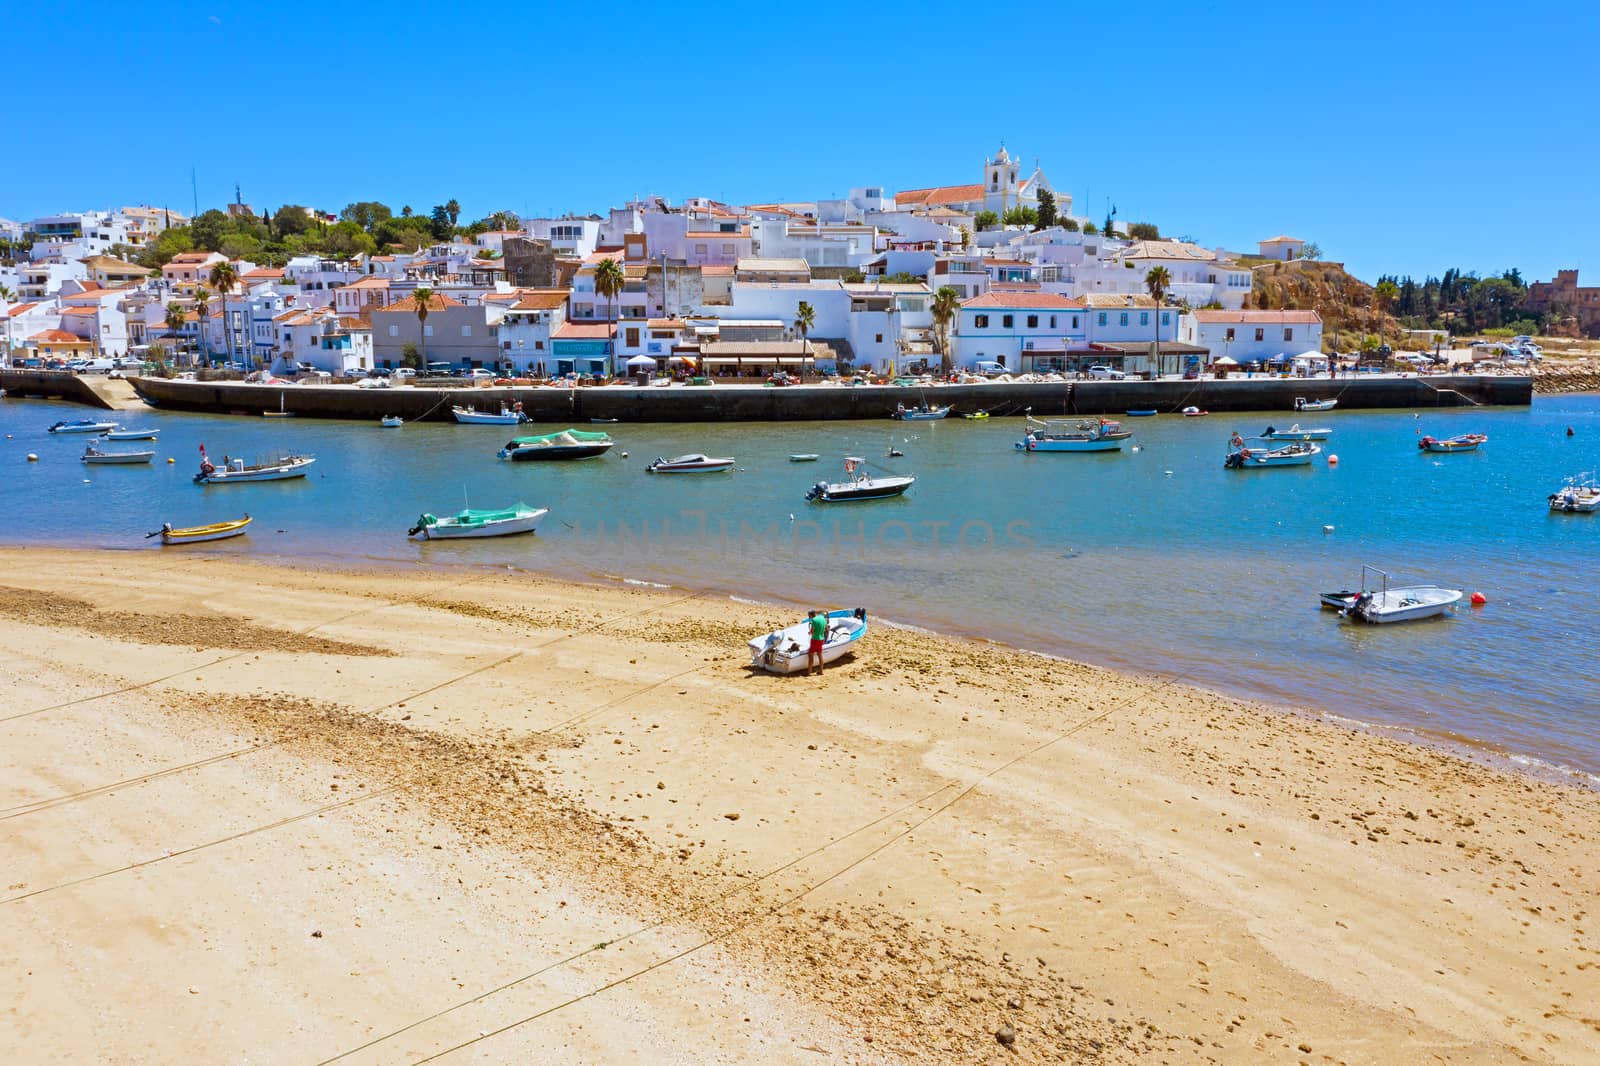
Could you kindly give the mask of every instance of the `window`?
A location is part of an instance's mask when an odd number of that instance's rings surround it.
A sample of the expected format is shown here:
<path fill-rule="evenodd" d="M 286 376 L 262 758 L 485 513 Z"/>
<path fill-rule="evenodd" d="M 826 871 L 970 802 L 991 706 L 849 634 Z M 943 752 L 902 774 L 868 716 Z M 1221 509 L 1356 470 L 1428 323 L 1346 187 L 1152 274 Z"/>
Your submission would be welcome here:
<path fill-rule="evenodd" d="M 1264 340 L 1264 328 L 1256 328 L 1254 332 L 1254 337 L 1255 341 L 1260 342 Z"/>
<path fill-rule="evenodd" d="M 540 340 L 535 342 L 535 350 L 542 351 L 544 347 L 544 342 Z"/>
<path fill-rule="evenodd" d="M 875 335 L 875 343 L 881 344 L 883 341 L 883 334 L 879 333 Z"/>
<path fill-rule="evenodd" d="M 695 246 L 695 250 L 697 254 L 703 255 L 708 252 L 708 248 L 707 244 L 701 243 L 697 243 Z"/>
<path fill-rule="evenodd" d="M 626 329 L 626 337 L 625 342 L 628 347 L 637 347 L 640 342 L 640 331 L 635 327 L 630 327 Z"/>
<path fill-rule="evenodd" d="M 974 317 L 974 328 L 981 329 L 989 328 L 989 316 L 980 314 Z"/>
<path fill-rule="evenodd" d="M 1014 322 L 1014 316 L 1010 315 L 1004 315 L 1002 318 L 1002 328 L 1009 329 L 1013 328 Z"/>
<path fill-rule="evenodd" d="M 461 325 L 461 336 L 466 337 L 472 337 L 472 327 L 469 325 Z"/>
<path fill-rule="evenodd" d="M 1051 329 L 1055 329 L 1057 325 L 1057 318 L 1055 315 L 1051 315 L 1049 320 L 1049 324 Z"/>
<path fill-rule="evenodd" d="M 1031 329 L 1036 329 L 1038 326 L 1039 319 L 1037 315 L 1029 315 L 1027 318 L 1027 327 Z"/>
<path fill-rule="evenodd" d="M 735 245 L 731 243 L 722 243 L 722 252 L 726 255 L 732 255 L 735 251 Z"/>
<path fill-rule="evenodd" d="M 1140 326 L 1146 326 L 1149 324 L 1149 312 L 1140 312 Z"/>
<path fill-rule="evenodd" d="M 1162 311 L 1160 317 L 1160 322 L 1162 326 L 1168 325 L 1170 320 L 1169 318 L 1170 312 Z"/>
<path fill-rule="evenodd" d="M 1225 330 L 1225 340 L 1230 342 L 1235 340 L 1235 329 L 1230 327 Z"/>
<path fill-rule="evenodd" d="M 433 336 L 433 325 L 423 324 L 423 335 L 429 337 Z"/>
<path fill-rule="evenodd" d="M 1285 342 L 1293 341 L 1293 332 L 1292 328 L 1284 328 L 1283 333 L 1283 338 Z"/>
<path fill-rule="evenodd" d="M 1119 325 L 1126 326 L 1129 324 L 1129 316 L 1128 312 L 1121 312 L 1119 315 Z"/>
<path fill-rule="evenodd" d="M 1107 312 L 1099 312 L 1097 316 L 1097 325 L 1104 327 L 1107 323 Z"/>

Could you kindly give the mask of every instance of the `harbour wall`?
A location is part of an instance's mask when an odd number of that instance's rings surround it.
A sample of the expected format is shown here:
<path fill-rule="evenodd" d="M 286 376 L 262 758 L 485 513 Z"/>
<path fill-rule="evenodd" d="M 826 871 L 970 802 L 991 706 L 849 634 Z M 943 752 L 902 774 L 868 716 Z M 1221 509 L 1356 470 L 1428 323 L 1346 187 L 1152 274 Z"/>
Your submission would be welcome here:
<path fill-rule="evenodd" d="M 1035 416 L 1121 414 L 1146 408 L 1169 414 L 1190 405 L 1214 412 L 1292 410 L 1295 398 L 1337 398 L 1342 409 L 1530 404 L 1532 396 L 1531 377 L 1470 375 L 1417 377 L 1397 375 L 1335 380 L 1240 378 L 1217 381 L 1109 381 L 944 385 L 923 389 L 888 386 L 729 386 L 652 388 L 635 386 L 436 388 L 403 386 L 379 390 L 327 385 L 280 386 L 149 378 L 130 379 L 142 399 L 164 409 L 258 416 L 279 411 L 297 416 L 373 420 L 389 414 L 413 420 L 450 421 L 452 405 L 471 405 L 482 411 L 518 401 L 532 423 L 578 423 L 597 419 L 627 422 L 793 421 L 885 418 L 901 403 L 954 404 L 956 414 L 985 410 L 997 415 L 1019 415 L 1030 409 Z"/>
<path fill-rule="evenodd" d="M 117 405 L 97 390 L 90 379 L 65 371 L 2 369 L 0 373 L 0 389 L 4 389 L 7 398 L 24 398 L 33 397 L 63 400 L 109 410 L 116 409 Z"/>

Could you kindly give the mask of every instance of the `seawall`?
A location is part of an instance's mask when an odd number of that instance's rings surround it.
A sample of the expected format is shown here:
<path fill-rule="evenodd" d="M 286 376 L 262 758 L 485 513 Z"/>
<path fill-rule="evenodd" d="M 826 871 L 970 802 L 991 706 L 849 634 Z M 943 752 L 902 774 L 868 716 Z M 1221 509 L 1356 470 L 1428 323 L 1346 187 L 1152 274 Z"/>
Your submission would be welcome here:
<path fill-rule="evenodd" d="M 1476 375 L 1418 377 L 1397 375 L 1335 380 L 1231 379 L 1220 381 L 1111 381 L 945 385 L 922 389 L 887 386 L 809 386 L 765 387 L 738 385 L 656 388 L 622 385 L 572 389 L 544 387 L 435 388 L 403 386 L 379 390 L 329 385 L 279 386 L 148 378 L 131 379 L 132 386 L 145 401 L 165 409 L 257 416 L 281 410 L 297 416 L 370 420 L 393 414 L 409 420 L 450 420 L 452 404 L 473 405 L 480 410 L 496 410 L 501 403 L 521 402 L 530 420 L 537 423 L 582 423 L 597 418 L 626 422 L 781 421 L 884 418 L 900 403 L 954 404 L 957 414 L 982 410 L 1013 416 L 1031 408 L 1036 416 L 1119 414 L 1144 408 L 1173 413 L 1191 405 L 1215 412 L 1292 410 L 1295 398 L 1337 398 L 1342 409 L 1530 404 L 1532 378 Z"/>
<path fill-rule="evenodd" d="M 4 389 L 8 398 L 34 397 L 65 400 L 103 409 L 114 410 L 119 407 L 111 398 L 96 390 L 97 385 L 102 388 L 111 383 L 103 379 L 96 381 L 64 371 L 0 369 L 0 389 Z"/>

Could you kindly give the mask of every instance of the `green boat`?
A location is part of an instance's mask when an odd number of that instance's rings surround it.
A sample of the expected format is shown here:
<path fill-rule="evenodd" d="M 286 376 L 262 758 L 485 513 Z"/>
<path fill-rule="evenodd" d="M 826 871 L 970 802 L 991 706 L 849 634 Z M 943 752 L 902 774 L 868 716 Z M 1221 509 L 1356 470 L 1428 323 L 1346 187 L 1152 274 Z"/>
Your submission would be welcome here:
<path fill-rule="evenodd" d="M 547 508 L 533 509 L 523 503 L 513 507 L 495 510 L 478 510 L 466 509 L 453 516 L 438 517 L 427 512 L 419 517 L 417 525 L 409 530 L 409 535 L 431 540 L 491 537 L 534 532 L 539 522 L 547 513 Z"/>
<path fill-rule="evenodd" d="M 547 461 L 584 459 L 601 455 L 613 447 L 615 442 L 607 433 L 583 431 L 569 428 L 555 433 L 514 438 L 498 453 L 499 459 L 514 461 Z"/>

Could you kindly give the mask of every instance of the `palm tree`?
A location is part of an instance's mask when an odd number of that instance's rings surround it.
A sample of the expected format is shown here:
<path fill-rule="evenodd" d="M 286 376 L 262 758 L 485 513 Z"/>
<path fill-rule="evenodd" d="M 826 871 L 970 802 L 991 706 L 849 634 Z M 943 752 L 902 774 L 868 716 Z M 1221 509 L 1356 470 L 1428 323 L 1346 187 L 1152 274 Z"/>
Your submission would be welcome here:
<path fill-rule="evenodd" d="M 815 309 L 809 302 L 800 301 L 797 306 L 796 317 L 792 327 L 800 334 L 802 345 L 802 377 L 805 367 L 805 357 L 809 355 L 809 346 L 808 335 L 815 323 Z"/>
<path fill-rule="evenodd" d="M 461 208 L 460 204 L 453 198 L 444 205 L 452 227 L 456 226 L 460 214 Z"/>
<path fill-rule="evenodd" d="M 426 322 L 429 312 L 428 304 L 433 295 L 431 288 L 422 285 L 414 290 L 413 296 L 417 303 L 416 314 L 419 322 L 420 358 L 419 374 L 425 374 L 427 369 L 426 350 Z"/>
<path fill-rule="evenodd" d="M 210 283 L 222 297 L 225 343 L 230 364 L 234 361 L 233 331 L 229 323 L 227 309 L 227 298 L 237 283 L 238 273 L 231 263 L 225 261 L 215 265 L 209 275 Z"/>
<path fill-rule="evenodd" d="M 952 370 L 952 360 L 949 335 L 950 327 L 960 308 L 960 294 L 952 286 L 941 286 L 934 295 L 931 307 L 933 320 L 935 325 L 935 339 L 938 345 L 941 361 L 941 374 L 948 377 Z"/>
<path fill-rule="evenodd" d="M 1163 265 L 1156 265 L 1147 272 L 1145 282 L 1148 290 L 1156 305 L 1154 318 L 1156 343 L 1155 348 L 1157 363 L 1156 373 L 1159 377 L 1162 368 L 1159 349 L 1160 337 L 1160 315 L 1171 280 L 1170 272 Z"/>
<path fill-rule="evenodd" d="M 9 365 L 12 346 L 12 341 L 10 317 L 7 313 L 5 319 L 6 330 L 5 347 L 0 365 Z M 8 308 L 10 302 L 16 298 L 16 292 L 5 285 L 0 285 L 0 311 Z"/>
<path fill-rule="evenodd" d="M 194 297 L 197 313 L 197 324 L 199 335 L 201 357 L 209 367 L 209 356 L 206 337 L 210 291 L 204 287 L 198 287 L 194 293 Z"/>
<path fill-rule="evenodd" d="M 625 285 L 625 272 L 615 259 L 607 257 L 596 265 L 594 276 L 595 293 L 606 297 L 608 301 L 608 318 L 614 325 L 614 299 L 621 294 Z"/>
<path fill-rule="evenodd" d="M 1374 288 L 1372 300 L 1377 314 L 1377 331 L 1381 338 L 1383 331 L 1383 317 L 1398 296 L 1399 290 L 1395 282 L 1385 278 Z"/>
<path fill-rule="evenodd" d="M 183 328 L 185 319 L 185 310 L 180 303 L 174 301 L 167 304 L 165 310 L 165 323 L 169 331 L 178 338 L 175 342 L 175 348 L 181 352 L 181 332 Z"/>

